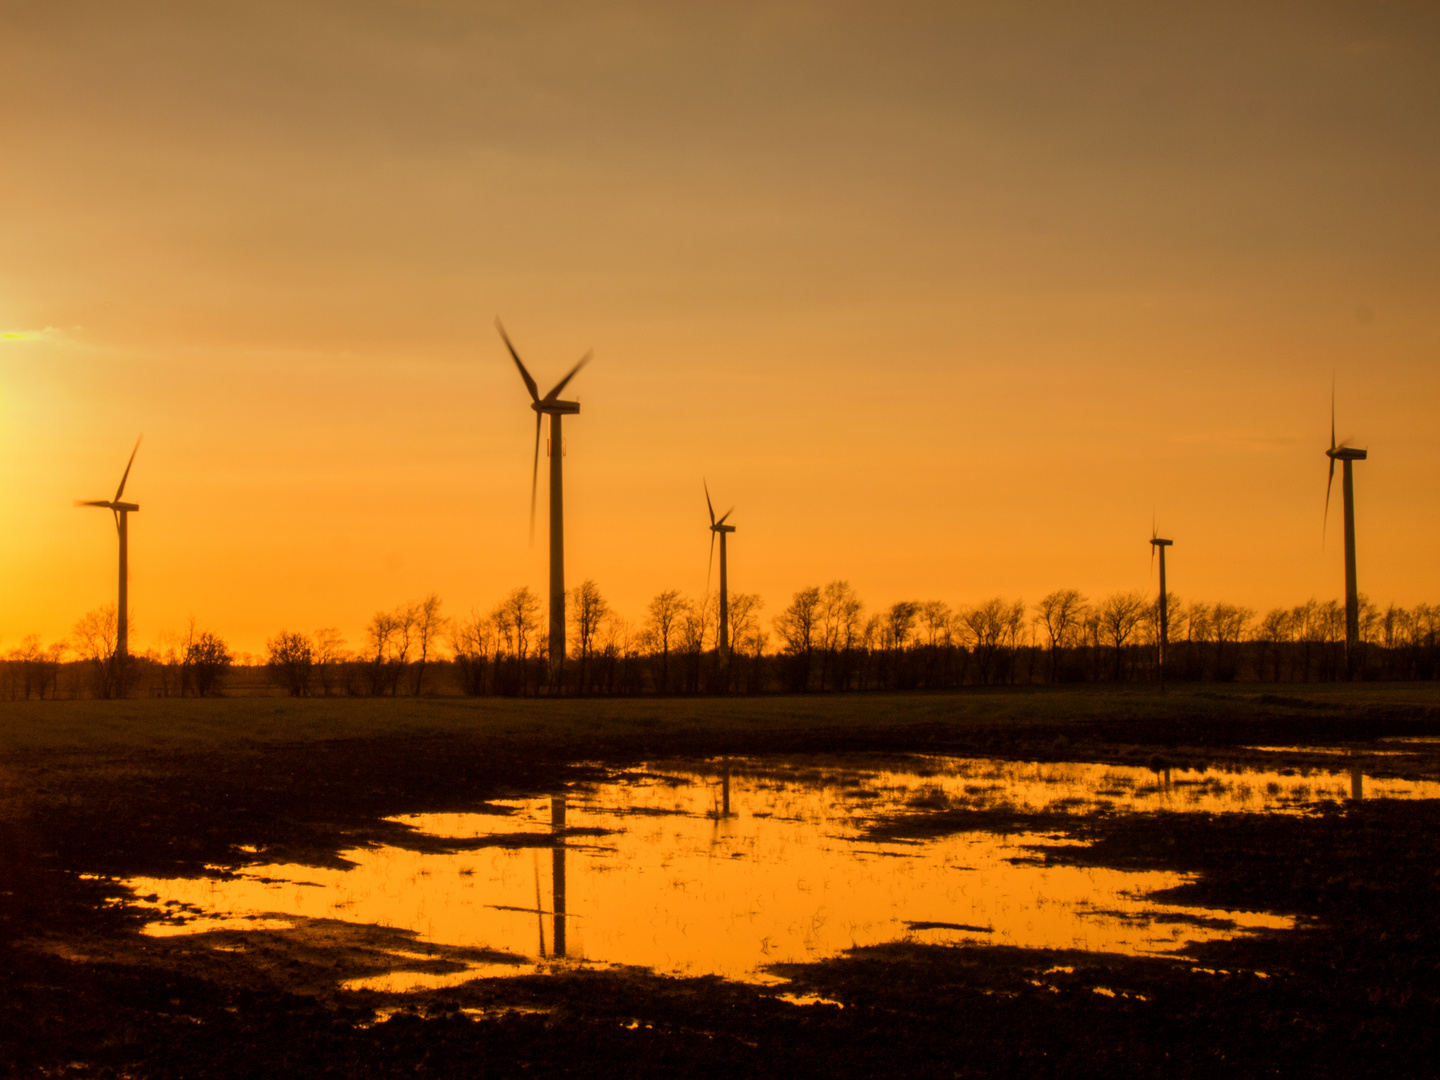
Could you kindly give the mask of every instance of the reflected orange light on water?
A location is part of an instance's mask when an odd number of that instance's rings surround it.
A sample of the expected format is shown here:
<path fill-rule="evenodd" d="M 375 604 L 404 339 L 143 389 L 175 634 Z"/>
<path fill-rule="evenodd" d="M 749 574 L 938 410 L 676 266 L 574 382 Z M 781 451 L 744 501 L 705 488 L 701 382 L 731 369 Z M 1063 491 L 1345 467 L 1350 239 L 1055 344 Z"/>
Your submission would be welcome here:
<path fill-rule="evenodd" d="M 125 883 L 163 911 L 187 904 L 199 920 L 154 922 L 146 932 L 167 935 L 279 919 L 339 919 L 413 931 L 421 942 L 496 950 L 511 956 L 446 974 L 406 972 L 357 980 L 355 986 L 399 991 L 570 964 L 637 965 L 663 973 L 773 982 L 768 965 L 824 959 L 848 948 L 897 941 L 989 943 L 1134 954 L 1169 954 L 1188 944 L 1293 925 L 1286 916 L 1178 907 L 1149 898 L 1189 880 L 1182 874 L 1046 864 L 1032 848 L 1076 843 L 1049 834 L 972 831 L 918 841 L 877 841 L 867 830 L 892 816 L 969 809 L 1072 814 L 1149 812 L 1288 813 L 1357 793 L 1349 771 L 1153 771 L 1105 765 L 924 758 L 909 768 L 869 769 L 733 762 L 729 814 L 725 814 L 722 775 L 713 764 L 649 769 L 569 791 L 561 806 L 549 797 L 508 802 L 510 813 L 419 815 L 397 819 L 449 849 L 439 854 L 386 846 L 346 851 L 351 869 L 253 865 L 235 879 L 133 880 Z M 1440 784 L 1364 778 L 1370 797 L 1440 798 Z"/>

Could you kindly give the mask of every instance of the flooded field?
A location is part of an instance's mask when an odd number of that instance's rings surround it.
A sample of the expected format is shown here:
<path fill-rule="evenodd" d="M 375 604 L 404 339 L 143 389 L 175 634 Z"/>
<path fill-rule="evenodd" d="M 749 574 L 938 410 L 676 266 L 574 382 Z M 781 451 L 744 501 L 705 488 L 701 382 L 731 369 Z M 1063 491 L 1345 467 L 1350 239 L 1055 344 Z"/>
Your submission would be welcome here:
<path fill-rule="evenodd" d="M 572 787 L 563 794 L 487 804 L 472 813 L 399 817 L 412 844 L 360 847 L 344 852 L 347 869 L 265 863 L 259 852 L 237 852 L 238 873 L 191 879 L 134 878 L 124 883 L 157 914 L 146 933 L 177 936 L 221 928 L 278 928 L 320 918 L 413 931 L 419 944 L 486 950 L 490 960 L 443 973 L 403 970 L 355 982 L 353 987 L 396 991 L 436 987 L 475 978 L 576 966 L 640 966 L 665 974 L 704 975 L 767 983 L 769 964 L 825 959 L 855 945 L 962 941 L 1127 954 L 1172 954 L 1189 943 L 1290 927 L 1291 919 L 1273 914 L 1168 906 L 1151 895 L 1189 880 L 1183 874 L 1055 865 L 1037 857 L 1035 847 L 1074 844 L 1058 833 L 970 831 L 919 841 L 876 841 L 871 830 L 898 817 L 964 809 L 1078 815 L 1163 811 L 1294 815 L 1318 803 L 1356 798 L 1437 798 L 1440 784 L 1374 778 L 1352 767 L 1229 772 L 914 756 L 871 767 L 802 764 L 772 759 L 657 764 Z M 419 950 L 396 961 L 425 959 Z"/>

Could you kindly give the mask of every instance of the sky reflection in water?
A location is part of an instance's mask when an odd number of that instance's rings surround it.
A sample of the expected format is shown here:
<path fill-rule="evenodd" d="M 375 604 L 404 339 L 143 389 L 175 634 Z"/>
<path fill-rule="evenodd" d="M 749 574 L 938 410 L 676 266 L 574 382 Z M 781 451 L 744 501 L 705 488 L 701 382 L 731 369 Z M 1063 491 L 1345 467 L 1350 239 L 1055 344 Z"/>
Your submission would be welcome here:
<path fill-rule="evenodd" d="M 775 761 L 733 762 L 729 817 L 717 765 L 658 766 L 568 791 L 562 808 L 548 797 L 503 803 L 512 813 L 420 815 L 398 819 L 422 833 L 459 840 L 534 833 L 549 846 L 495 847 L 431 855 L 388 846 L 347 851 L 349 871 L 280 864 L 249 866 L 238 879 L 133 879 L 135 895 L 159 894 L 156 907 L 179 901 L 204 915 L 194 923 L 152 922 L 150 934 L 189 933 L 248 918 L 332 918 L 413 930 L 426 943 L 504 950 L 524 962 L 477 966 L 459 974 L 400 973 L 356 982 L 375 989 L 431 988 L 480 976 L 528 972 L 560 962 L 637 965 L 668 973 L 765 981 L 768 963 L 821 960 L 849 947 L 900 940 L 998 942 L 1026 947 L 1155 954 L 1249 930 L 1291 927 L 1288 917 L 1165 906 L 1144 897 L 1187 880 L 1182 874 L 1042 865 L 1028 846 L 1065 841 L 1036 834 L 967 833 L 918 842 L 877 843 L 862 836 L 866 823 L 881 815 L 966 807 L 1074 813 L 1147 811 L 1296 812 L 1314 801 L 1351 797 L 1355 783 L 1349 772 L 1170 772 L 1103 765 L 925 758 L 891 769 L 822 768 Z M 1440 784 L 1363 778 L 1366 797 L 1436 797 Z"/>

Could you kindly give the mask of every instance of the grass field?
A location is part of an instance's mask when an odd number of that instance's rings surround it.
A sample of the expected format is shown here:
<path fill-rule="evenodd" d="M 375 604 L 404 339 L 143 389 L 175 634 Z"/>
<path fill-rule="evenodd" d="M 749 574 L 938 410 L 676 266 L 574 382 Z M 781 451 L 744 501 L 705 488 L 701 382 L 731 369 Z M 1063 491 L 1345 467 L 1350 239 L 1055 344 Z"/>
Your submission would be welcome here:
<path fill-rule="evenodd" d="M 1004 730 L 1081 734 L 1099 727 L 1124 730 L 1132 741 L 1167 741 L 1208 731 L 1243 736 L 1250 725 L 1272 732 L 1332 731 L 1336 737 L 1365 738 L 1440 728 L 1440 683 L 1202 685 L 1173 687 L 1162 695 L 1151 688 L 1035 687 L 917 693 L 710 697 L 555 699 L 467 698 L 239 698 L 25 701 L 0 703 L 0 749 L 202 748 L 241 743 L 287 742 L 414 735 L 457 735 L 556 740 L 568 744 L 715 738 L 742 743 L 749 735 L 764 743 L 787 733 L 822 739 L 828 733 L 840 739 L 863 733 L 871 740 L 922 728 L 962 737 L 969 730 Z"/>

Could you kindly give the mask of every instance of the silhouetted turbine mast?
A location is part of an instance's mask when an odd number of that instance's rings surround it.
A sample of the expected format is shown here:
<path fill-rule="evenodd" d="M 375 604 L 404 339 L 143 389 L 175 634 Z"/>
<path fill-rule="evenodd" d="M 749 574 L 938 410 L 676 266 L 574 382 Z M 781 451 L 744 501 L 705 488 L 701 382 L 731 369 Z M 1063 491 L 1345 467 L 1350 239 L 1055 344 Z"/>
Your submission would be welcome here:
<path fill-rule="evenodd" d="M 1172 545 L 1173 541 L 1159 537 L 1152 524 L 1152 564 L 1158 552 L 1159 566 L 1159 592 L 1158 597 L 1159 619 L 1159 674 L 1160 686 L 1163 691 L 1165 663 L 1168 650 L 1168 598 L 1166 582 L 1166 548 Z"/>
<path fill-rule="evenodd" d="M 710 562 L 713 566 L 715 539 L 719 536 L 720 555 L 718 658 L 723 670 L 728 663 L 729 652 L 727 553 L 726 536 L 736 531 L 736 527 L 725 523 L 735 507 L 728 510 L 717 521 L 708 491 L 708 483 L 703 481 L 712 535 Z M 707 593 L 708 589 L 708 573 L 707 569 Z"/>
<path fill-rule="evenodd" d="M 119 541 L 119 563 L 116 652 L 117 657 L 124 658 L 128 653 L 128 513 L 137 512 L 141 508 L 136 504 L 121 501 L 126 483 L 140 442 L 138 437 L 113 500 L 76 501 L 75 506 L 101 507 L 111 509 L 114 515 Z"/>
<path fill-rule="evenodd" d="M 1336 445 L 1334 393 L 1332 389 L 1332 421 L 1331 444 L 1326 453 L 1330 460 L 1325 509 L 1325 518 L 1328 523 L 1328 505 L 1337 460 L 1342 462 L 1342 483 L 1345 555 L 1346 628 L 1347 667 L 1354 665 L 1358 643 L 1358 623 L 1359 611 L 1356 560 L 1352 461 L 1367 460 L 1368 450 L 1349 447 L 1345 441 Z"/>
<path fill-rule="evenodd" d="M 533 544 L 536 499 L 538 484 L 538 457 L 543 416 L 550 417 L 550 469 L 549 634 L 549 662 L 552 679 L 558 678 L 563 666 L 566 646 L 563 520 L 563 440 L 561 419 L 564 414 L 579 414 L 579 402 L 560 400 L 558 396 L 577 372 L 589 362 L 591 356 L 589 352 L 543 397 L 539 396 L 537 384 L 528 372 L 497 317 L 496 325 L 532 399 L 531 407 L 537 415 L 532 485 L 530 536 Z"/>

